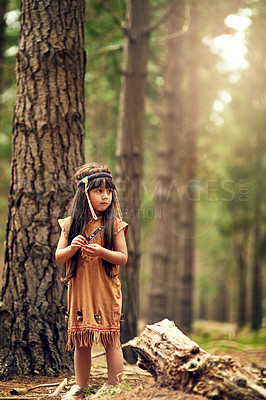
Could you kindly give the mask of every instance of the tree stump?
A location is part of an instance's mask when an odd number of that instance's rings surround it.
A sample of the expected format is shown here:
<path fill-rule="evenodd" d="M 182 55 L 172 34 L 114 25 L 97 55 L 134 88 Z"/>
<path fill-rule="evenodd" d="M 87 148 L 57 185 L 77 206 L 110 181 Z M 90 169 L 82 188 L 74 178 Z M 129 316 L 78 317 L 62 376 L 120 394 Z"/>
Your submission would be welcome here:
<path fill-rule="evenodd" d="M 238 363 L 228 356 L 214 356 L 209 354 L 192 341 L 179 330 L 171 321 L 166 319 L 153 325 L 148 325 L 140 335 L 129 342 L 130 347 L 138 354 L 138 366 L 149 371 L 161 386 L 165 386 L 184 391 L 184 392 L 198 394 L 214 400 L 241 400 L 266 399 L 266 390 L 257 383 L 258 378 Z"/>

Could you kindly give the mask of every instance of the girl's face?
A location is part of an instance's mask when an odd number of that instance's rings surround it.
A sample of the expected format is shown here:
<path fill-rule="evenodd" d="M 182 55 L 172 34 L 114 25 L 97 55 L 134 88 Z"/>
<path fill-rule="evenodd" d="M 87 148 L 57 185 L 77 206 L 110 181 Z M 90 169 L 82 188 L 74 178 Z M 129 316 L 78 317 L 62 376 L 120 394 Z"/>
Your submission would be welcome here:
<path fill-rule="evenodd" d="M 108 187 L 105 186 L 105 182 L 103 182 L 102 185 L 97 188 L 93 188 L 89 191 L 89 195 L 91 202 L 92 206 L 96 213 L 100 214 L 100 213 L 105 211 L 110 205 L 112 201 L 112 188 Z"/>

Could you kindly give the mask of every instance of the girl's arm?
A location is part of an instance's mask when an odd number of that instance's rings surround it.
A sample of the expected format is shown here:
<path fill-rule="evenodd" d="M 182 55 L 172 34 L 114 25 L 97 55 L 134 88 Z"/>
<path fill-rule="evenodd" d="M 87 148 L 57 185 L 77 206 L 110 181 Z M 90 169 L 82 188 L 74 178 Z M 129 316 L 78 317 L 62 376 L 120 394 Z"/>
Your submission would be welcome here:
<path fill-rule="evenodd" d="M 111 263 L 115 265 L 125 265 L 127 261 L 128 257 L 127 247 L 125 238 L 124 229 L 117 233 L 114 237 L 114 250 L 110 250 L 103 247 L 97 244 L 88 244 L 82 247 L 82 251 L 84 251 L 88 256 L 93 257 L 98 256 Z"/>
<path fill-rule="evenodd" d="M 68 245 L 68 241 L 63 231 L 62 230 L 61 234 L 56 251 L 55 256 L 56 260 L 60 263 L 65 263 L 70 259 L 71 259 L 76 252 L 79 248 L 86 244 L 86 239 L 82 236 L 80 235 L 75 237 L 72 241 L 70 245 Z"/>

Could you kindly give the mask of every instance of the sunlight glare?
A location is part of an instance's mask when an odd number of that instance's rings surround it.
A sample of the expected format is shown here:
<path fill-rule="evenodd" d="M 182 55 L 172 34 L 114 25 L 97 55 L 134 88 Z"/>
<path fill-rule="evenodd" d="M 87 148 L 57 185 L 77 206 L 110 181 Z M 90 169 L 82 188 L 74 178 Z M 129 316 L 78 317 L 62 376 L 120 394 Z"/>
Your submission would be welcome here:
<path fill-rule="evenodd" d="M 219 97 L 224 104 L 228 104 L 232 101 L 232 97 L 230 93 L 226 90 L 221 90 L 219 93 Z"/>
<path fill-rule="evenodd" d="M 217 98 L 214 102 L 213 107 L 214 111 L 218 112 L 222 112 L 224 108 L 224 105 L 222 101 L 218 99 Z"/>
<path fill-rule="evenodd" d="M 12 27 L 15 28 L 19 26 L 20 27 L 19 19 L 21 14 L 20 10 L 12 10 L 7 12 L 4 17 L 7 25 Z"/>
<path fill-rule="evenodd" d="M 219 68 L 226 70 L 236 70 L 240 68 L 243 69 L 248 67 L 248 63 L 245 57 L 247 50 L 245 43 L 245 32 L 237 32 L 234 34 L 226 34 L 215 37 L 212 42 L 211 47 L 213 52 L 220 55 L 223 61 L 222 66 Z"/>
<path fill-rule="evenodd" d="M 238 31 L 245 31 L 251 24 L 251 20 L 248 16 L 233 14 L 229 14 L 225 19 L 225 25 Z"/>
<path fill-rule="evenodd" d="M 218 114 L 222 112 L 223 112 L 225 105 L 229 104 L 232 100 L 231 94 L 226 90 L 220 90 L 218 94 L 218 98 L 214 101 L 213 106 L 213 113 L 211 119 L 215 124 L 215 125 L 222 126 L 224 121 L 221 118 Z"/>
<path fill-rule="evenodd" d="M 13 56 L 17 53 L 18 49 L 18 46 L 16 45 L 14 45 L 10 47 L 5 51 L 5 55 L 8 56 Z"/>
<path fill-rule="evenodd" d="M 248 8 L 244 9 L 239 9 L 238 14 L 228 14 L 224 21 L 225 25 L 236 30 L 233 33 L 220 35 L 213 38 L 207 37 L 203 37 L 203 43 L 209 46 L 211 50 L 214 54 L 219 54 L 222 61 L 217 64 L 217 69 L 221 72 L 232 71 L 236 71 L 240 69 L 246 69 L 249 65 L 245 57 L 247 51 L 245 37 L 246 33 L 245 32 L 247 28 L 251 25 L 252 10 Z"/>

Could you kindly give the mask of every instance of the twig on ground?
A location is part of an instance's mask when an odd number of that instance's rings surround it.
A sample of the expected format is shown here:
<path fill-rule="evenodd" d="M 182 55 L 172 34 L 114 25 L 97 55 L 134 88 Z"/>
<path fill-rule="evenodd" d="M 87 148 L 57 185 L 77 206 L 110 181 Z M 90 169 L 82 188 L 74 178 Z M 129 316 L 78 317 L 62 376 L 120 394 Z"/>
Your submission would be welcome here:
<path fill-rule="evenodd" d="M 22 395 L 27 393 L 28 392 L 38 388 L 45 387 L 50 387 L 57 386 L 61 383 L 52 383 L 48 384 L 41 384 L 37 385 L 27 388 L 15 388 L 10 391 L 10 394 L 17 395 Z"/>
<path fill-rule="evenodd" d="M 59 385 L 55 391 L 49 396 L 53 397 L 58 396 L 60 392 L 64 389 L 68 382 L 66 377 Z"/>
<path fill-rule="evenodd" d="M 18 395 L 20 396 L 14 396 L 10 397 L 2 396 L 1 395 L 0 400 L 27 400 L 38 399 L 38 400 L 40 399 L 40 395 L 36 396 L 24 396 Z"/>

